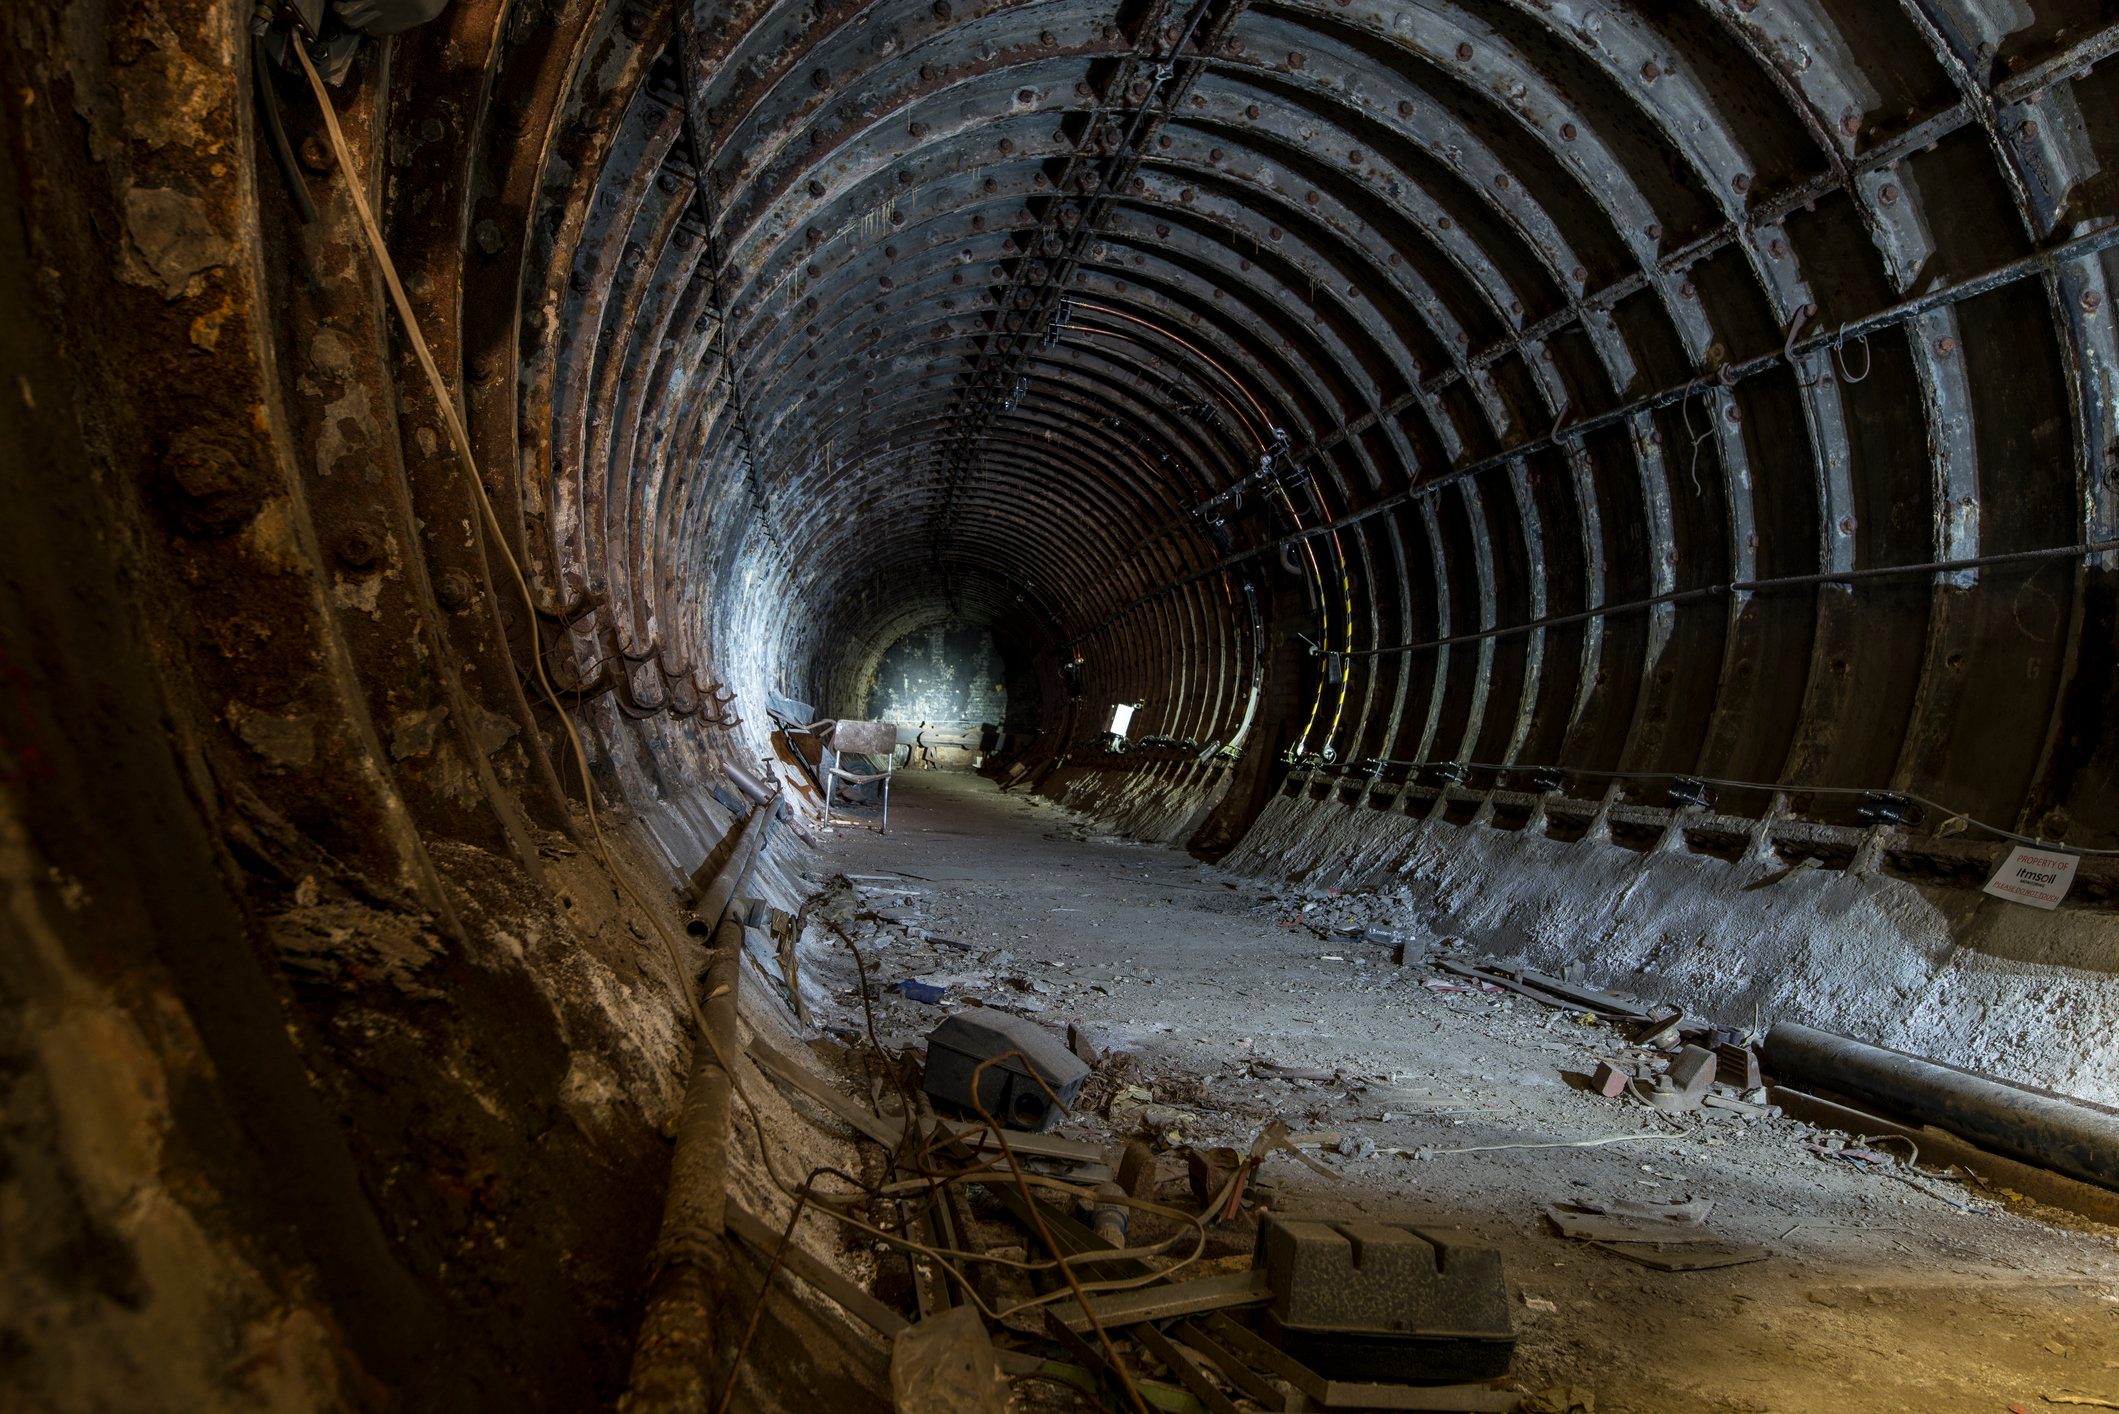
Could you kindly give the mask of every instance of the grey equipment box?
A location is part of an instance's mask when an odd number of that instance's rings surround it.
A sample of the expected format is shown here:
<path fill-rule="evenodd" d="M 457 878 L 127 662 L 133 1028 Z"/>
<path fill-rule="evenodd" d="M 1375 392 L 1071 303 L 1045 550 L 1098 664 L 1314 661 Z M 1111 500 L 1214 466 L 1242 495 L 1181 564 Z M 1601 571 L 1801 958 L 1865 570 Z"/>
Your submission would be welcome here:
<path fill-rule="evenodd" d="M 1491 1379 L 1507 1373 L 1516 1339 L 1499 1253 L 1458 1230 L 1359 1220 L 1343 1222 L 1289 1219 L 1267 1214 L 1261 1227 L 1257 1262 L 1267 1273 L 1273 1299 L 1259 1318 L 1266 1336 L 1302 1362 L 1337 1379 L 1447 1383 Z"/>
<path fill-rule="evenodd" d="M 1089 1074 L 1089 1067 L 1056 1035 L 1028 1019 L 984 1009 L 951 1015 L 930 1033 L 923 1089 L 934 1099 L 976 1114 L 972 1099 L 973 1076 L 982 1062 L 1013 1052 L 1021 1053 L 987 1067 L 980 1081 L 979 1098 L 988 1114 L 1005 1127 L 1034 1131 L 1049 1130 L 1062 1114 L 1032 1077 L 1033 1071 L 1064 1104 L 1072 1106 Z"/>

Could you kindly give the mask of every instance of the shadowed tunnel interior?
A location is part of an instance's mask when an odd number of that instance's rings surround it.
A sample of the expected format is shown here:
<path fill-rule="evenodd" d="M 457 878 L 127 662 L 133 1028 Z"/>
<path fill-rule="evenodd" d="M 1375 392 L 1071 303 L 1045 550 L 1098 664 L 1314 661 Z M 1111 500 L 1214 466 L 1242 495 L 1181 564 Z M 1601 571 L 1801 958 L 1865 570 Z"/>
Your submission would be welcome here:
<path fill-rule="evenodd" d="M 792 727 L 915 701 L 963 718 L 915 722 L 1009 787 L 1256 878 L 1416 892 L 1423 915 L 1555 968 L 1595 936 L 1608 974 L 1707 1014 L 1798 1018 L 2102 1104 L 2117 1102 L 2119 815 L 2119 345 L 2109 291 L 2119 240 L 2119 26 L 2100 0 L 1498 0 L 392 0 L 245 8 L 206 0 L 6 6 L 5 410 L 0 412 L 0 865 L 12 918 L 0 986 L 13 1133 L 0 1185 L 48 1236 L 0 1251 L 0 1374 L 48 1408 L 323 1406 L 594 1407 L 620 1392 L 692 1043 L 701 937 L 667 941 L 668 892 L 727 863 L 758 782 L 788 803 L 750 891 L 793 913 L 822 880 L 830 830 Z M 815 1357 L 757 1395 L 873 1387 L 873 1371 L 792 1316 L 764 1337 Z M 1980 893 L 2015 843 L 2075 860 L 2051 913 Z M 1792 868 L 1847 889 L 1767 919 L 1746 888 Z M 342 162 L 287 33 L 298 10 L 352 161 Z M 438 373 L 440 402 L 361 222 L 365 200 Z"/>
<path fill-rule="evenodd" d="M 753 702 L 768 688 L 841 712 L 859 667 L 902 631 L 944 618 L 990 624 L 1030 674 L 1016 724 L 1065 757 L 1122 701 L 1167 755 L 1149 774 L 1170 792 L 1215 793 L 1233 771 L 1247 807 L 1272 763 L 1384 799 L 1441 782 L 1550 790 L 1597 800 L 1620 771 L 1622 799 L 1668 805 L 1673 774 L 1789 787 L 1789 814 L 1856 827 L 1865 789 L 1921 793 L 1975 819 L 2073 844 L 2113 845 L 2107 561 L 2073 549 L 2113 538 L 2101 100 L 2094 7 L 2045 6 L 2027 28 L 1940 3 L 1815 14 L 1713 6 L 1667 14 L 1337 5 L 953 8 L 949 5 L 621 16 L 595 85 L 540 108 L 540 34 L 511 45 L 456 17 L 508 139 L 484 166 L 476 130 L 435 141 L 432 172 L 493 193 L 471 209 L 475 261 L 527 312 L 519 344 L 496 319 L 473 416 L 518 428 L 523 550 L 556 601 L 591 594 L 614 634 L 600 660 L 709 665 Z M 1737 816 L 1775 809 L 1768 792 L 1720 791 Z"/>

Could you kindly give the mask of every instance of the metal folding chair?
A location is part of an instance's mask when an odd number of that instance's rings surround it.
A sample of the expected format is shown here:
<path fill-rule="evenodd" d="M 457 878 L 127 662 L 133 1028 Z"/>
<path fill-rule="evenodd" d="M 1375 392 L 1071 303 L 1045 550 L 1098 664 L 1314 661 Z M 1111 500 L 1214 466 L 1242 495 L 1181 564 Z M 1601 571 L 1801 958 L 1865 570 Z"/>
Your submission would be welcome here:
<path fill-rule="evenodd" d="M 888 721 L 834 720 L 825 724 L 818 734 L 830 757 L 825 770 L 826 824 L 830 823 L 836 784 L 842 781 L 850 785 L 880 784 L 882 797 L 882 832 L 887 834 L 890 787 L 898 741 L 897 727 Z M 872 773 L 852 772 L 842 769 L 840 762 L 847 754 L 882 758 L 884 770 Z"/>

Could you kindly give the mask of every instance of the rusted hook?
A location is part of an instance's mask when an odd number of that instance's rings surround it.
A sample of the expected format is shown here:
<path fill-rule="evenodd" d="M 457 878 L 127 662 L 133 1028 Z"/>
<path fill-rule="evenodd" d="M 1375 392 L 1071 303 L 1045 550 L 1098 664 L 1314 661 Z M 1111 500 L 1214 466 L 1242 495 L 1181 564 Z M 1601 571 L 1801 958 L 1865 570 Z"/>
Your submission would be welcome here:
<path fill-rule="evenodd" d="M 1815 386 L 1823 379 L 1819 378 L 1804 379 L 1803 370 L 1794 353 L 1794 346 L 1807 322 L 1818 314 L 1819 306 L 1813 302 L 1799 307 L 1788 328 L 1784 341 L 1784 357 L 1797 377 L 1798 386 L 1806 388 Z"/>

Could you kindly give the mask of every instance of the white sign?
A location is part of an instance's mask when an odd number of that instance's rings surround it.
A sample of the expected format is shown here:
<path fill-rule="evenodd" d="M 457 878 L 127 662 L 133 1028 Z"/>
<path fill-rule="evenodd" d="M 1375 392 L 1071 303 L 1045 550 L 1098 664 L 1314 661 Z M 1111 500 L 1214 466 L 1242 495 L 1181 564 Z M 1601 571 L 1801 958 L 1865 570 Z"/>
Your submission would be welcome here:
<path fill-rule="evenodd" d="M 2014 847 L 1985 887 L 1984 893 L 2049 910 L 2056 908 L 2068 893 L 2077 868 L 2079 856 L 2019 844 Z"/>

